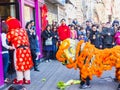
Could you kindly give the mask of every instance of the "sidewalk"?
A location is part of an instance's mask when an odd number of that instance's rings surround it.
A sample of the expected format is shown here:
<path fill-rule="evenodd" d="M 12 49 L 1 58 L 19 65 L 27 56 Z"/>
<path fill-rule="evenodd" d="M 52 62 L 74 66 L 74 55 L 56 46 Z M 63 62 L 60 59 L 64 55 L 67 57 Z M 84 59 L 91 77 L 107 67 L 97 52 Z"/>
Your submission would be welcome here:
<path fill-rule="evenodd" d="M 40 72 L 36 72 L 33 70 L 31 70 L 31 83 L 30 85 L 26 85 L 24 86 L 28 89 L 26 90 L 59 90 L 56 86 L 57 82 L 62 81 L 66 82 L 71 79 L 75 79 L 75 80 L 79 79 L 79 70 L 69 69 L 68 69 L 59 62 L 54 60 L 54 61 L 46 63 L 44 62 L 40 63 L 39 66 Z M 118 83 L 117 83 L 113 81 L 114 75 L 114 71 L 115 71 L 114 69 L 110 71 L 106 71 L 101 78 L 96 78 L 95 76 L 91 82 L 91 85 L 92 87 L 88 89 L 84 89 L 87 90 L 116 90 Z M 66 90 L 81 90 L 83 89 L 79 89 L 79 85 L 73 85 L 71 86 L 66 88 Z M 6 90 L 8 89 L 8 86 L 5 86 L 4 89 L 3 88 L 1 89 L 0 90 Z"/>

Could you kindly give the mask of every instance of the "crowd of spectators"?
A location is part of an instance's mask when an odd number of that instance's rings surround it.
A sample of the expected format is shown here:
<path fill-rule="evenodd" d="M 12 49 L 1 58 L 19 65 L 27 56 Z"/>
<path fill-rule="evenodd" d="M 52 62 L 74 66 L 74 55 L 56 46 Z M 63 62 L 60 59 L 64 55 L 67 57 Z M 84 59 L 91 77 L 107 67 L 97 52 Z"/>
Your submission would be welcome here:
<path fill-rule="evenodd" d="M 52 25 L 48 25 L 45 30 L 44 29 L 42 33 L 43 43 L 43 51 L 46 52 L 47 52 L 47 58 L 45 59 L 49 60 L 47 62 L 54 58 L 55 60 L 55 54 L 58 48 L 59 42 L 60 42 L 68 38 L 80 40 L 84 40 L 85 42 L 89 42 L 94 45 L 95 45 L 95 47 L 100 49 L 111 48 L 116 45 L 120 45 L 120 29 L 119 22 L 118 20 L 114 20 L 113 23 L 109 22 L 98 24 L 90 22 L 92 21 L 87 20 L 85 24 L 86 25 L 80 25 L 77 20 L 73 21 L 72 23 L 68 25 L 67 26 L 66 21 L 67 20 L 63 19 L 62 18 L 61 23 L 59 26 L 57 23 L 53 23 Z M 50 45 L 46 45 L 45 43 L 48 38 L 51 38 L 52 43 Z M 52 52 L 55 53 L 51 55 Z M 48 29 L 49 26 L 49 31 Z"/>

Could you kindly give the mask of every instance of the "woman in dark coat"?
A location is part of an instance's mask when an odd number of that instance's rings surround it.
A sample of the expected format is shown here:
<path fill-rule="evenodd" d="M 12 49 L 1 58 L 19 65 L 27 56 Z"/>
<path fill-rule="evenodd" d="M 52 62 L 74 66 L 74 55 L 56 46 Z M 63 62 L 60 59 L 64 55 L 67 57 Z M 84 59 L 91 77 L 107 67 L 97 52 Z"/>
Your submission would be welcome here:
<path fill-rule="evenodd" d="M 57 26 L 53 26 L 52 30 L 53 32 L 53 41 L 52 39 L 53 43 L 53 56 L 52 54 L 54 60 L 55 58 L 56 60 L 56 53 L 58 48 L 57 45 L 59 37 L 58 38 Z"/>
<path fill-rule="evenodd" d="M 36 34 L 35 30 L 31 29 L 31 23 L 29 21 L 26 25 L 26 28 L 29 40 L 31 53 L 33 62 L 34 64 L 34 71 L 39 71 L 37 67 L 37 63 L 36 60 L 37 56 L 36 51 L 37 47 L 36 40 Z"/>
<path fill-rule="evenodd" d="M 42 32 L 42 38 L 43 38 L 43 49 L 44 49 L 44 51 L 46 52 L 46 62 L 50 61 L 51 57 L 50 57 L 50 54 L 52 52 L 53 49 L 52 47 L 53 47 L 53 42 L 52 42 L 52 39 L 53 39 L 53 31 L 51 30 L 51 26 L 49 25 L 46 26 L 46 30 L 45 30 Z M 49 44 L 47 44 L 48 40 L 49 40 Z M 51 42 L 52 42 L 52 43 Z"/>

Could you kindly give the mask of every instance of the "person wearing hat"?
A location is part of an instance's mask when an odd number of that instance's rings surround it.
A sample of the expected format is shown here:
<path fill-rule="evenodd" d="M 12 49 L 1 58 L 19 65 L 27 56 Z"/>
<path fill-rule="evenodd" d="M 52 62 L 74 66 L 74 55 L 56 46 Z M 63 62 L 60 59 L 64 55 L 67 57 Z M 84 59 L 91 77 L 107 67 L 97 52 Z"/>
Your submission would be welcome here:
<path fill-rule="evenodd" d="M 15 18 L 11 17 L 7 19 L 6 22 L 8 26 L 8 31 L 7 36 L 8 42 L 12 44 L 13 47 L 15 48 L 14 53 L 14 66 L 16 71 L 16 75 L 17 77 L 13 80 L 13 84 L 30 84 L 30 69 L 32 68 L 33 64 L 31 56 L 30 46 L 29 41 L 26 30 L 24 30 L 21 26 L 21 25 L 20 21 Z"/>

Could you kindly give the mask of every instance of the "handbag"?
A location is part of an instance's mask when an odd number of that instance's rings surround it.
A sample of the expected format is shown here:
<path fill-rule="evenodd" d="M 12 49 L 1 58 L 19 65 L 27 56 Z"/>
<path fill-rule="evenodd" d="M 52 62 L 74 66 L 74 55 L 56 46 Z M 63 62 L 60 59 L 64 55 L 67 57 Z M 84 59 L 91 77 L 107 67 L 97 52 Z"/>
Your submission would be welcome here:
<path fill-rule="evenodd" d="M 52 39 L 51 38 L 47 38 L 49 39 L 45 40 L 45 45 L 52 45 Z"/>

